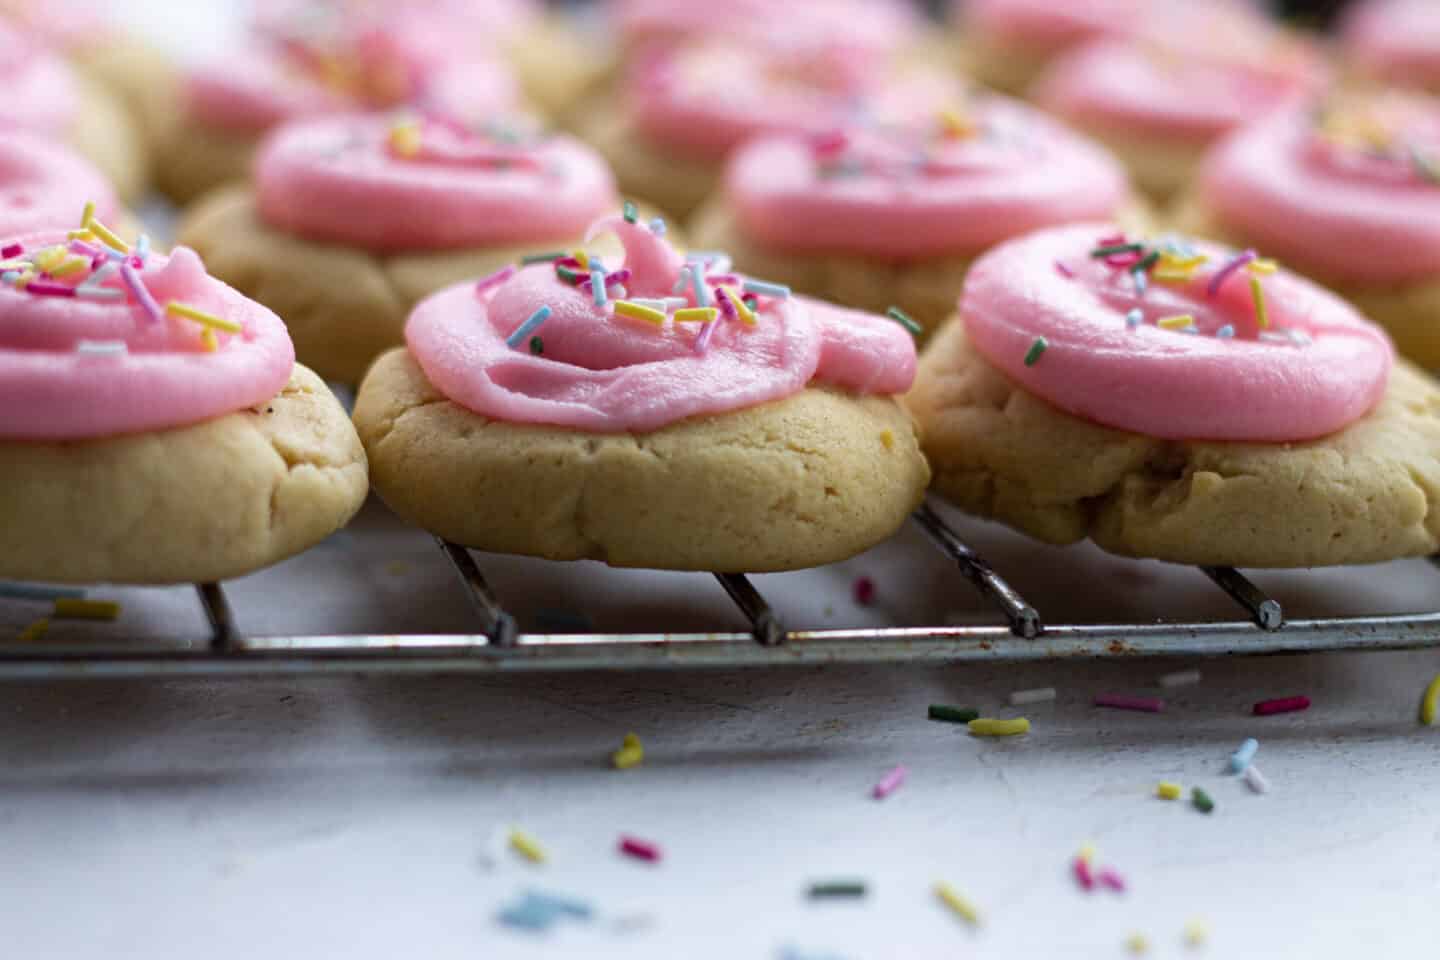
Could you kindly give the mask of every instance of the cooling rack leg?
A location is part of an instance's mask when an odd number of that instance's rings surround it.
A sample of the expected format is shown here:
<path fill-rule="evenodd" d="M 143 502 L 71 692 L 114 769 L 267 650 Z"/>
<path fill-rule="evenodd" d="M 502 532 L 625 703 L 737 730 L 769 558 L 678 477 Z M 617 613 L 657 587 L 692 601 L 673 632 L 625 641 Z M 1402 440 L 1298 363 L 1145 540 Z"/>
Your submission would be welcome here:
<path fill-rule="evenodd" d="M 210 624 L 212 633 L 211 648 L 216 653 L 233 652 L 238 646 L 239 635 L 234 622 L 232 612 L 227 597 L 218 583 L 202 583 L 195 585 L 200 600 Z"/>
<path fill-rule="evenodd" d="M 1043 624 L 1037 611 L 984 561 L 959 539 L 927 502 L 912 516 L 942 552 L 957 564 L 961 572 L 980 593 L 998 606 L 1009 621 L 1012 632 L 1026 639 L 1035 638 L 1043 632 Z"/>
<path fill-rule="evenodd" d="M 518 636 L 518 625 L 512 616 L 503 609 L 468 550 L 462 546 L 437 538 L 437 542 L 456 570 L 465 586 L 472 603 L 492 644 L 498 647 L 511 647 L 516 644 Z"/>
<path fill-rule="evenodd" d="M 728 594 L 749 620 L 756 639 L 762 646 L 778 646 L 784 642 L 785 631 L 778 617 L 769 604 L 743 574 L 717 574 L 716 578 Z"/>
<path fill-rule="evenodd" d="M 1200 566 L 1200 570 L 1230 596 L 1248 611 L 1256 624 L 1267 631 L 1279 630 L 1284 624 L 1283 608 L 1279 602 L 1269 597 L 1250 580 L 1231 567 Z"/>

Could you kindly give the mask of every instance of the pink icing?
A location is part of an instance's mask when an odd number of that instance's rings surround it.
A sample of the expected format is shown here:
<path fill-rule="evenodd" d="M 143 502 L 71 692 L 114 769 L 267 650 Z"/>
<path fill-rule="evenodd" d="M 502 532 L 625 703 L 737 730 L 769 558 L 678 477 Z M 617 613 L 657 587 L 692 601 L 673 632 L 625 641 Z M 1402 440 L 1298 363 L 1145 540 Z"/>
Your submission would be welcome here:
<path fill-rule="evenodd" d="M 1256 38 L 1249 53 L 1240 52 L 1244 29 L 1205 39 L 1202 34 L 1177 34 L 1159 47 L 1137 42 L 1098 42 L 1061 57 L 1039 81 L 1033 95 L 1043 107 L 1087 127 L 1115 130 L 1134 138 L 1150 137 L 1205 143 L 1253 119 L 1315 92 L 1324 82 L 1316 61 L 1302 48 L 1284 44 L 1266 30 L 1267 40 Z M 1273 40 L 1274 52 L 1265 52 Z"/>
<path fill-rule="evenodd" d="M 198 256 L 183 246 L 167 257 L 152 253 L 140 274 L 144 287 L 160 305 L 176 300 L 243 326 L 240 334 L 219 333 L 217 350 L 206 352 L 197 323 L 168 317 L 152 321 L 131 297 L 112 301 L 38 295 L 0 285 L 0 438 L 36 440 L 71 440 L 156 430 L 198 422 L 265 402 L 285 386 L 293 366 L 293 347 L 283 323 L 271 312 L 206 275 Z M 28 252 L 66 241 L 63 231 L 18 237 Z M 117 355 L 94 355 L 78 352 L 82 341 L 126 344 L 127 352 Z M 106 286 L 124 290 L 117 279 Z"/>
<path fill-rule="evenodd" d="M 1236 229 L 1277 256 L 1330 279 L 1366 283 L 1402 282 L 1440 277 L 1440 181 L 1429 181 L 1416 166 L 1416 156 L 1428 155 L 1440 178 L 1440 99 L 1418 98 L 1376 102 L 1393 120 L 1397 132 L 1389 149 L 1381 152 L 1375 146 L 1343 145 L 1321 135 L 1307 112 L 1298 110 L 1246 129 L 1223 142 L 1207 159 L 1198 188 L 1207 208 L 1224 225 Z"/>
<path fill-rule="evenodd" d="M 751 142 L 734 153 L 726 177 L 726 195 L 746 236 L 780 251 L 803 253 L 835 252 L 898 259 L 949 254 L 972 255 L 1008 237 L 1056 223 L 1111 218 L 1128 195 L 1125 174 L 1108 154 L 1033 109 L 1002 97 L 978 99 L 962 118 L 972 129 L 962 135 L 949 136 L 934 122 L 907 135 L 853 127 L 839 138 L 774 137 Z"/>
<path fill-rule="evenodd" d="M 1344 26 L 1342 38 L 1345 53 L 1367 74 L 1392 82 L 1440 89 L 1440 5 L 1433 0 L 1368 0 L 1357 4 Z"/>
<path fill-rule="evenodd" d="M 59 143 L 37 135 L 18 131 L 0 133 L 0 236 L 11 236 L 53 228 L 76 221 L 87 202 L 94 202 L 101 219 L 112 218 L 118 211 L 118 203 L 109 182 L 90 163 Z"/>
<path fill-rule="evenodd" d="M 254 28 L 263 35 L 331 34 L 357 23 L 377 25 L 389 32 L 402 31 L 426 36 L 428 49 L 433 53 L 463 60 L 474 53 L 477 44 L 508 39 L 533 22 L 539 14 L 539 4 L 533 0 L 252 0 Z"/>
<path fill-rule="evenodd" d="M 68 134 L 79 108 L 79 95 L 76 79 L 69 65 L 56 54 L 47 50 L 37 39 L 0 23 L 0 84 L 6 93 L 5 125 L 63 139 Z"/>
<path fill-rule="evenodd" d="M 0 0 L 0 17 L 15 27 L 33 36 L 44 45 L 66 52 L 82 51 L 105 44 L 113 39 L 115 34 L 114 25 L 109 18 L 81 0 Z"/>
<path fill-rule="evenodd" d="M 406 325 L 408 347 L 432 383 L 449 399 L 485 417 L 508 422 L 539 423 L 597 432 L 651 431 L 692 416 L 726 412 L 792 396 L 813 380 L 860 393 L 897 394 L 909 388 L 916 370 L 913 342 L 899 326 L 879 317 L 802 298 L 761 298 L 754 327 L 735 320 L 718 320 L 704 352 L 697 352 L 698 324 L 668 321 L 660 328 L 613 314 L 610 307 L 596 307 L 589 291 L 563 283 L 549 263 L 522 269 L 506 282 L 477 293 L 473 284 L 446 289 L 419 304 Z M 681 256 L 647 228 L 612 217 L 596 222 L 590 233 L 615 232 L 626 250 L 624 292 L 634 299 L 671 296 L 684 265 Z M 523 342 L 511 350 L 505 340 L 542 305 L 554 311 L 537 332 L 544 342 L 544 356 L 533 356 Z"/>
<path fill-rule="evenodd" d="M 616 204 L 616 186 L 604 161 L 588 146 L 565 136 L 527 137 L 513 144 L 437 122 L 421 123 L 420 152 L 404 157 L 389 145 L 392 122 L 379 117 L 344 116 L 318 119 L 286 126 L 267 139 L 255 163 L 259 213 L 274 227 L 310 238 L 384 252 L 456 248 L 573 239 L 594 219 Z"/>
<path fill-rule="evenodd" d="M 767 133 L 822 133 L 863 117 L 876 123 L 913 124 L 930 117 L 961 95 L 959 83 L 939 72 L 917 70 L 898 76 L 875 72 L 830 49 L 809 57 L 777 57 L 759 46 L 717 41 L 651 55 L 633 69 L 627 81 L 628 107 L 637 129 L 646 139 L 662 147 L 702 159 L 717 160 L 742 141 Z"/>
<path fill-rule="evenodd" d="M 1058 3 L 1053 0 L 954 0 L 952 7 L 965 28 L 1039 51 L 1051 53 L 1092 39 L 1130 35 L 1153 0 L 1085 0 L 1081 2 Z"/>
<path fill-rule="evenodd" d="M 1300 441 L 1327 435 L 1366 415 L 1384 394 L 1394 356 L 1387 337 L 1345 302 L 1303 278 L 1283 270 L 1262 278 L 1270 326 L 1261 334 L 1245 270 L 1235 271 L 1211 297 L 1210 283 L 1235 252 L 1205 243 L 1194 247 L 1210 260 L 1187 282 L 1153 285 L 1139 298 L 1129 274 L 1089 255 L 1113 228 L 1086 225 L 1052 228 L 1009 242 L 984 255 L 969 272 L 959 308 L 971 342 L 986 359 L 1028 391 L 1073 414 L 1119 429 L 1159 438 L 1276 442 Z M 1199 334 L 1160 328 L 1157 319 L 1192 314 Z M 1030 366 L 1025 361 L 1037 337 L 1049 345 Z M 1131 328 L 1125 314 L 1138 306 L 1144 322 Z M 1217 334 L 1227 324 L 1236 334 L 1228 340 Z"/>

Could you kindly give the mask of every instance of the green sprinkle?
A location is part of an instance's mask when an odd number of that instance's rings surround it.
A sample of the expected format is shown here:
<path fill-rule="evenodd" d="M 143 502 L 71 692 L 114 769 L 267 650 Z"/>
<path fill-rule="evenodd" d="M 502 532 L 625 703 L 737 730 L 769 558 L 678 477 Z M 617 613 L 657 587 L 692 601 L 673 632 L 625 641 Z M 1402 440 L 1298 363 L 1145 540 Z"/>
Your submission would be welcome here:
<path fill-rule="evenodd" d="M 623 205 L 623 219 L 628 223 L 633 224 L 637 222 L 638 216 L 638 210 L 635 204 L 630 201 L 625 201 Z"/>
<path fill-rule="evenodd" d="M 1090 255 L 1094 258 L 1101 258 L 1118 254 L 1140 252 L 1143 248 L 1143 244 L 1137 243 L 1120 244 L 1100 247 L 1091 251 Z"/>
<path fill-rule="evenodd" d="M 747 293 L 742 296 L 742 301 L 747 307 L 753 311 L 758 309 L 758 298 L 753 294 Z"/>
<path fill-rule="evenodd" d="M 1194 807 L 1202 813 L 1209 814 L 1213 811 L 1215 805 L 1212 799 L 1204 790 L 1199 787 L 1192 788 L 1192 803 Z"/>
<path fill-rule="evenodd" d="M 900 308 L 892 306 L 887 311 L 887 316 L 902 326 L 913 336 L 918 336 L 923 332 L 923 328 Z"/>
<path fill-rule="evenodd" d="M 522 265 L 530 265 L 547 262 L 553 262 L 562 258 L 568 255 L 563 251 L 554 251 L 545 253 L 527 255 L 521 258 Z"/>
<path fill-rule="evenodd" d="M 561 279 L 573 285 L 578 285 L 580 281 L 589 275 L 575 271 L 565 267 L 556 267 L 557 276 Z"/>
<path fill-rule="evenodd" d="M 1158 262 L 1160 255 L 1159 251 L 1152 251 L 1140 261 L 1130 267 L 1131 272 L 1137 274 L 1148 271 L 1152 267 Z"/>
<path fill-rule="evenodd" d="M 1043 337 L 1037 337 L 1031 345 L 1024 358 L 1024 363 L 1027 367 L 1032 366 L 1039 360 L 1048 347 L 1048 341 Z"/>
<path fill-rule="evenodd" d="M 931 704 L 928 709 L 928 718 L 932 720 L 962 724 L 966 724 L 980 717 L 978 709 L 958 707 L 940 704 Z"/>
<path fill-rule="evenodd" d="M 529 341 L 529 349 L 532 354 L 538 356 L 543 355 L 544 350 L 543 339 L 539 336 L 532 336 Z"/>
<path fill-rule="evenodd" d="M 808 887 L 807 894 L 811 899 L 834 898 L 859 898 L 867 895 L 867 884 L 861 879 L 839 879 L 812 882 Z"/>

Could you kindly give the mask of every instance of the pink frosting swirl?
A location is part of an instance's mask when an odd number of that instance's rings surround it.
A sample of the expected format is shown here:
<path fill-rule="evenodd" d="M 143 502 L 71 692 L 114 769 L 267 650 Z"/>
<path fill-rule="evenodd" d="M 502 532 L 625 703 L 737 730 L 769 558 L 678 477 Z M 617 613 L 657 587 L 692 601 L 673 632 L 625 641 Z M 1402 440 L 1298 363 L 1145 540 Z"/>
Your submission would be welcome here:
<path fill-rule="evenodd" d="M 755 136 L 770 133 L 821 133 L 865 117 L 877 123 L 912 124 L 931 116 L 962 94 L 957 82 L 938 72 L 916 70 L 899 76 L 873 71 L 830 49 L 811 56 L 777 57 L 760 46 L 718 41 L 653 54 L 634 67 L 627 79 L 628 109 L 641 136 L 662 147 L 702 159 L 719 160 L 736 145 Z"/>
<path fill-rule="evenodd" d="M 1433 0 L 1365 0 L 1356 5 L 1343 26 L 1342 42 L 1346 55 L 1366 74 L 1390 82 L 1440 90 L 1440 5 Z"/>
<path fill-rule="evenodd" d="M 589 147 L 566 136 L 535 136 L 494 125 L 483 133 L 437 121 L 393 121 L 374 116 L 342 116 L 287 125 L 268 138 L 256 161 L 256 184 L 259 213 L 269 224 L 296 235 L 381 252 L 446 249 L 572 239 L 617 202 L 614 180 L 603 160 Z"/>
<path fill-rule="evenodd" d="M 746 235 L 778 251 L 811 253 L 835 252 L 897 259 L 953 254 L 969 256 L 1012 236 L 1055 223 L 1111 218 L 1129 194 L 1124 172 L 1106 152 L 1029 107 L 1001 97 L 983 97 L 959 115 L 905 132 L 855 127 L 840 135 L 815 138 L 777 137 L 751 141 L 733 154 L 726 176 L 727 199 Z"/>
<path fill-rule="evenodd" d="M 63 145 L 42 136 L 19 131 L 0 133 L 0 236 L 13 236 L 51 228 L 74 221 L 88 202 L 94 202 L 101 218 L 113 218 L 119 208 L 113 189 L 103 175 L 88 162 Z"/>
<path fill-rule="evenodd" d="M 1034 96 L 1042 106 L 1085 127 L 1116 130 L 1134 138 L 1155 137 L 1204 144 L 1242 124 L 1316 92 L 1324 83 L 1324 74 L 1311 51 L 1266 28 L 1256 27 L 1208 35 L 1203 32 L 1172 35 L 1159 45 L 1121 41 L 1093 43 L 1064 56 L 1038 81 Z"/>
<path fill-rule="evenodd" d="M 525 268 L 503 283 L 459 286 L 439 292 L 416 307 L 405 328 L 409 348 L 430 381 L 449 399 L 485 417 L 508 422 L 539 423 L 597 432 L 650 431 L 692 416 L 730 411 L 792 396 L 813 380 L 861 393 L 898 394 L 910 388 L 916 368 L 913 341 L 900 327 L 882 318 L 796 297 L 759 297 L 754 325 L 723 319 L 705 325 L 666 320 L 659 326 L 615 314 L 613 303 L 597 307 L 591 291 L 562 281 L 556 268 L 548 264 Z M 615 232 L 627 251 L 614 291 L 635 298 L 669 298 L 691 265 L 646 227 L 614 217 L 596 222 L 590 233 Z M 507 339 L 543 306 L 552 311 L 537 332 L 543 341 L 543 356 L 533 355 L 524 343 L 507 347 Z M 683 300 L 694 305 L 693 285 Z"/>
<path fill-rule="evenodd" d="M 1440 277 L 1440 99 L 1413 97 L 1388 97 L 1341 106 L 1331 121 L 1333 133 L 1317 126 L 1311 113 L 1299 109 L 1245 129 L 1222 143 L 1208 158 L 1197 187 L 1207 209 L 1220 221 L 1278 256 L 1333 280 L 1372 283 L 1412 281 Z"/>
<path fill-rule="evenodd" d="M 176 301 L 241 327 L 238 333 L 214 332 L 214 350 L 207 348 L 204 327 L 190 320 L 171 316 L 151 317 L 116 274 L 98 286 L 113 293 L 104 298 L 75 296 L 76 281 L 90 273 L 48 279 L 42 272 L 30 286 L 49 291 L 44 296 L 8 281 L 0 286 L 0 437 L 29 440 L 71 440 L 156 430 L 198 422 L 265 402 L 285 386 L 294 364 L 293 347 L 282 322 L 274 314 L 207 275 L 197 255 L 182 246 L 167 257 L 152 253 L 135 275 L 157 307 Z M 23 236 L 5 246 L 21 245 L 29 255 L 67 242 L 63 231 Z M 100 251 L 96 262 L 105 264 L 109 259 Z"/>
<path fill-rule="evenodd" d="M 1303 441 L 1333 433 L 1367 414 L 1384 395 L 1394 354 L 1387 337 L 1342 300 L 1299 276 L 1281 270 L 1261 278 L 1269 326 L 1261 329 L 1246 270 L 1233 268 L 1234 251 L 1207 244 L 1192 245 L 1183 254 L 1209 258 L 1187 281 L 1153 285 L 1139 298 L 1129 272 L 1091 255 L 1110 228 L 1084 225 L 1049 229 L 1006 243 L 980 258 L 968 275 L 959 310 L 972 344 L 987 360 L 1027 390 L 1071 414 L 1134 433 L 1169 439 L 1277 442 Z M 1194 333 L 1159 325 L 1186 314 L 1193 318 Z M 1127 323 L 1127 314 L 1138 309 L 1137 324 Z"/>

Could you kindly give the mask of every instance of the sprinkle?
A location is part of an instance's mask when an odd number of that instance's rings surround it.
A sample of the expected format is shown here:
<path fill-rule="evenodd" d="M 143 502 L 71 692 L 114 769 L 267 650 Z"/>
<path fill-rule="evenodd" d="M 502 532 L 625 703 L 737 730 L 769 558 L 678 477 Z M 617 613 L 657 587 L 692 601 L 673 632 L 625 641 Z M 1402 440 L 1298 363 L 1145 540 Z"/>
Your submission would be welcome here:
<path fill-rule="evenodd" d="M 1268 313 L 1263 290 L 1259 277 L 1251 275 L 1248 279 L 1254 307 L 1255 318 L 1260 329 L 1266 329 L 1269 325 Z"/>
<path fill-rule="evenodd" d="M 1090 859 L 1082 854 L 1076 856 L 1072 862 L 1072 872 L 1078 884 L 1086 891 L 1093 890 L 1095 882 L 1094 876 L 1091 870 Z"/>
<path fill-rule="evenodd" d="M 1090 256 L 1097 259 L 1110 257 L 1118 254 L 1139 253 L 1145 249 L 1142 243 L 1117 243 L 1098 247 L 1090 251 Z"/>
<path fill-rule="evenodd" d="M 905 781 L 908 774 L 907 768 L 902 765 L 898 765 L 873 786 L 872 795 L 877 800 L 886 798 L 901 786 Z"/>
<path fill-rule="evenodd" d="M 512 350 L 517 348 L 551 316 L 553 310 L 547 305 L 543 305 L 537 309 L 510 334 L 506 340 L 507 347 Z"/>
<path fill-rule="evenodd" d="M 1229 773 L 1242 773 L 1250 764 L 1259 748 L 1258 740 L 1254 738 L 1247 738 L 1231 756 L 1229 762 Z"/>
<path fill-rule="evenodd" d="M 41 640 L 49 629 L 50 619 L 42 617 L 35 620 L 22 630 L 17 639 L 22 643 L 29 643 Z"/>
<path fill-rule="evenodd" d="M 705 271 L 703 265 L 697 264 L 690 270 L 690 276 L 693 296 L 696 307 L 710 307 L 712 300 L 709 289 L 705 283 Z"/>
<path fill-rule="evenodd" d="M 680 323 L 712 323 L 718 319 L 720 311 L 713 307 L 701 307 L 676 310 L 672 316 L 673 320 Z"/>
<path fill-rule="evenodd" d="M 1207 295 L 1212 298 L 1217 296 L 1226 279 L 1237 270 L 1256 259 L 1257 253 L 1252 249 L 1247 249 L 1222 265 L 1209 282 L 1207 286 Z"/>
<path fill-rule="evenodd" d="M 592 289 L 593 303 L 597 306 L 604 306 L 608 300 L 605 273 L 601 270 L 592 270 L 590 274 L 590 284 Z"/>
<path fill-rule="evenodd" d="M 554 262 L 566 257 L 565 251 L 552 251 L 546 253 L 532 254 L 522 257 L 520 261 L 522 265 L 530 265 L 548 262 Z"/>
<path fill-rule="evenodd" d="M 1182 794 L 1182 787 L 1174 782 L 1162 781 L 1156 786 L 1156 794 L 1159 798 L 1170 801 L 1178 800 Z"/>
<path fill-rule="evenodd" d="M 119 615 L 122 608 L 118 602 L 61 597 L 54 599 L 53 616 L 58 619 L 78 619 L 114 621 Z"/>
<path fill-rule="evenodd" d="M 27 292 L 35 295 L 46 296 L 69 297 L 75 296 L 75 288 L 66 285 L 43 280 L 31 280 L 23 287 Z"/>
<path fill-rule="evenodd" d="M 78 286 L 77 291 L 90 290 L 101 288 L 107 281 L 111 279 L 118 270 L 118 265 L 114 262 L 106 262 L 97 269 L 84 281 Z M 113 291 L 119 293 L 121 291 Z"/>
<path fill-rule="evenodd" d="M 7 260 L 18 256 L 24 252 L 24 245 L 16 242 L 0 247 L 0 257 Z"/>
<path fill-rule="evenodd" d="M 1129 310 L 1126 315 L 1126 323 L 1129 328 L 1136 328 L 1143 323 L 1144 316 L 1142 310 L 1137 307 Z"/>
<path fill-rule="evenodd" d="M 630 857 L 652 863 L 659 862 L 662 856 L 660 848 L 654 843 L 629 835 L 621 835 L 619 841 L 618 848 L 620 852 Z"/>
<path fill-rule="evenodd" d="M 545 862 L 546 858 L 545 852 L 533 838 L 518 829 L 511 828 L 508 835 L 508 842 L 511 848 L 530 862 L 537 864 Z"/>
<path fill-rule="evenodd" d="M 702 325 L 701 331 L 695 342 L 694 347 L 695 352 L 701 355 L 705 354 L 716 331 L 721 326 L 717 323 L 711 323 Z"/>
<path fill-rule="evenodd" d="M 649 228 L 654 235 L 662 237 L 666 235 L 667 229 L 666 223 L 663 217 L 656 216 L 649 223 Z"/>
<path fill-rule="evenodd" d="M 131 252 L 129 246 L 101 222 L 93 217 L 84 225 L 109 247 L 123 255 Z"/>
<path fill-rule="evenodd" d="M 927 717 L 931 720 L 954 723 L 967 724 L 979 718 L 979 711 L 975 709 L 938 704 L 933 704 L 928 707 Z"/>
<path fill-rule="evenodd" d="M 45 586 L 25 583 L 0 582 L 0 598 L 52 602 L 58 598 L 83 598 L 86 592 L 82 589 Z"/>
<path fill-rule="evenodd" d="M 1184 314 L 1160 317 L 1156 322 L 1156 326 L 1169 330 L 1177 330 L 1195 325 L 1193 315 Z"/>
<path fill-rule="evenodd" d="M 962 138 L 972 136 L 976 130 L 975 124 L 961 112 L 953 108 L 946 108 L 941 111 L 939 117 L 943 132 L 949 138 Z"/>
<path fill-rule="evenodd" d="M 935 894 L 949 909 L 972 926 L 978 926 L 980 922 L 980 917 L 978 912 L 972 904 L 963 897 L 949 883 L 939 882 L 934 887 Z"/>
<path fill-rule="evenodd" d="M 1126 939 L 1125 944 L 1126 948 L 1133 954 L 1142 955 L 1148 952 L 1149 948 L 1149 944 L 1147 938 L 1142 934 L 1137 932 L 1132 934 Z"/>
<path fill-rule="evenodd" d="M 165 311 L 168 316 L 185 318 L 199 323 L 208 328 L 218 329 L 235 335 L 243 331 L 240 323 L 215 316 L 183 303 L 171 301 L 166 304 Z"/>
<path fill-rule="evenodd" d="M 511 264 L 477 281 L 475 287 L 475 292 L 477 296 L 482 294 L 498 286 L 513 277 L 517 271 L 516 265 Z"/>
<path fill-rule="evenodd" d="M 1266 716 L 1284 713 L 1303 711 L 1309 708 L 1311 701 L 1307 696 L 1300 695 L 1263 701 L 1255 703 L 1253 707 L 1253 714 L 1259 716 Z"/>
<path fill-rule="evenodd" d="M 1202 678 L 1201 671 L 1192 669 L 1164 674 L 1159 679 L 1160 686 L 1167 688 L 1173 688 L 1198 684 Z"/>
<path fill-rule="evenodd" d="M 148 259 L 150 251 L 150 239 L 148 234 L 140 234 L 135 245 L 135 254 L 140 261 L 143 266 Z"/>
<path fill-rule="evenodd" d="M 1145 273 L 1151 269 L 1159 260 L 1160 254 L 1158 251 L 1150 251 L 1145 257 L 1134 264 L 1129 268 L 1130 272 L 1137 275 Z"/>
<path fill-rule="evenodd" d="M 1117 893 L 1125 893 L 1127 885 L 1123 877 L 1119 872 L 1112 868 L 1104 868 L 1099 873 L 1097 877 L 1099 883 Z"/>
<path fill-rule="evenodd" d="M 1248 263 L 1247 270 L 1253 275 L 1271 275 L 1277 272 L 1278 268 L 1278 264 L 1272 259 L 1257 258 Z"/>
<path fill-rule="evenodd" d="M 622 210 L 622 215 L 625 222 L 632 224 L 636 223 L 638 219 L 638 211 L 636 205 L 630 201 L 625 201 Z"/>
<path fill-rule="evenodd" d="M 532 355 L 539 356 L 543 355 L 544 349 L 543 339 L 537 335 L 531 337 L 529 341 L 529 348 Z"/>
<path fill-rule="evenodd" d="M 1073 279 L 1075 276 L 1075 271 L 1062 261 L 1056 259 L 1054 266 L 1057 272 L 1062 276 L 1068 279 Z"/>
<path fill-rule="evenodd" d="M 1440 710 L 1440 674 L 1437 674 L 1427 687 L 1422 698 L 1419 717 L 1422 725 L 1431 726 L 1435 725 L 1437 717 L 1437 710 Z"/>
<path fill-rule="evenodd" d="M 1164 701 L 1158 698 L 1133 696 L 1121 694 L 1101 694 L 1094 698 L 1093 705 L 1102 708 L 1109 708 L 1142 712 L 1155 713 L 1163 712 L 1165 705 Z"/>
<path fill-rule="evenodd" d="M 1246 767 L 1242 776 L 1245 783 L 1255 794 L 1266 794 L 1270 789 L 1268 780 L 1264 777 L 1257 766 L 1252 763 Z"/>
<path fill-rule="evenodd" d="M 923 332 L 923 328 L 900 308 L 892 306 L 886 312 L 887 316 L 896 322 L 909 332 L 913 336 L 918 336 Z"/>
<path fill-rule="evenodd" d="M 587 272 L 592 268 L 591 259 L 584 249 L 577 249 L 570 252 L 570 258 L 574 260 L 580 269 Z"/>
<path fill-rule="evenodd" d="M 1004 737 L 1027 734 L 1030 728 L 1030 724 L 1027 718 L 1004 719 L 978 718 L 968 722 L 969 731 L 972 735 L 986 737 Z"/>
<path fill-rule="evenodd" d="M 64 277 L 88 268 L 90 260 L 86 258 L 72 256 L 48 270 L 52 277 Z"/>
<path fill-rule="evenodd" d="M 33 257 L 33 265 L 43 272 L 48 272 L 66 258 L 66 249 L 58 244 L 44 248 Z"/>
<path fill-rule="evenodd" d="M 727 287 L 720 289 L 721 297 L 733 305 L 741 322 L 748 326 L 755 326 L 757 322 L 756 316 L 750 304 L 743 298 L 737 297 L 733 290 Z"/>
<path fill-rule="evenodd" d="M 788 299 L 791 294 L 790 288 L 786 285 L 761 281 L 752 279 L 746 279 L 743 285 L 744 291 L 762 296 L 766 296 L 778 299 Z"/>
<path fill-rule="evenodd" d="M 1233 339 L 1235 335 L 1235 331 L 1232 325 L 1227 324 L 1220 327 L 1216 332 L 1217 339 Z"/>
<path fill-rule="evenodd" d="M 1054 701 L 1058 695 L 1054 687 L 1047 687 L 1016 691 L 1009 694 L 1009 703 L 1013 706 L 1019 706 Z"/>
<path fill-rule="evenodd" d="M 865 881 L 860 879 L 832 879 L 812 882 L 807 886 L 807 896 L 811 899 L 852 898 L 864 898 L 867 893 L 867 885 Z"/>
<path fill-rule="evenodd" d="M 1192 806 L 1200 812 L 1206 814 L 1212 813 L 1214 809 L 1214 802 L 1210 796 L 1200 787 L 1193 787 L 1191 793 Z"/>
<path fill-rule="evenodd" d="M 151 322 L 158 322 L 163 319 L 163 314 L 159 306 L 141 281 L 134 267 L 128 262 L 122 262 L 118 268 L 123 282 L 145 313 Z"/>
<path fill-rule="evenodd" d="M 677 295 L 681 294 L 690 286 L 690 281 L 691 267 L 687 265 L 681 268 L 678 273 L 676 282 L 671 292 Z"/>
<path fill-rule="evenodd" d="M 95 202 L 87 200 L 83 207 L 82 212 L 81 223 L 83 228 L 88 228 L 94 216 L 96 207 Z"/>
<path fill-rule="evenodd" d="M 611 755 L 611 762 L 616 769 L 623 770 L 631 769 L 641 764 L 644 758 L 644 751 L 643 746 L 637 734 L 627 733 L 623 738 L 621 747 Z"/>
<path fill-rule="evenodd" d="M 583 920 L 593 917 L 594 910 L 589 904 L 581 900 L 538 891 L 532 889 L 525 892 L 525 899 L 554 915 L 561 915 Z"/>
<path fill-rule="evenodd" d="M 664 312 L 669 308 L 669 300 L 656 298 L 631 298 L 629 302 L 648 309 Z"/>
<path fill-rule="evenodd" d="M 876 590 L 874 580 L 867 576 L 860 576 L 852 583 L 852 596 L 857 604 L 864 606 L 869 606 L 874 602 Z"/>
<path fill-rule="evenodd" d="M 126 355 L 128 351 L 127 344 L 123 341 L 110 341 L 78 340 L 75 349 L 76 354 L 96 356 L 115 356 Z"/>
<path fill-rule="evenodd" d="M 615 300 L 613 304 L 614 313 L 619 316 L 647 322 L 657 326 L 662 326 L 667 318 L 664 312 L 641 306 L 632 301 L 622 300 Z"/>
<path fill-rule="evenodd" d="M 578 285 L 583 280 L 588 281 L 588 277 L 571 269 L 557 265 L 556 268 L 556 273 L 559 278 L 573 286 Z"/>
<path fill-rule="evenodd" d="M 1208 927 L 1203 920 L 1197 918 L 1187 921 L 1184 930 L 1184 940 L 1186 945 L 1193 948 L 1203 946 L 1208 938 Z"/>
<path fill-rule="evenodd" d="M 1048 348 L 1048 341 L 1043 337 L 1037 337 L 1033 342 L 1024 357 L 1024 365 L 1028 367 L 1033 366 L 1041 357 Z"/>

